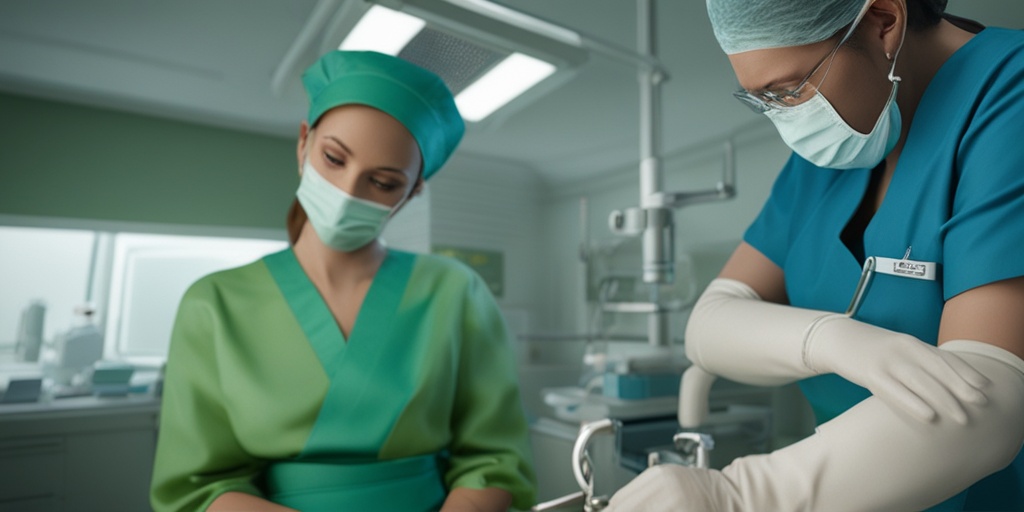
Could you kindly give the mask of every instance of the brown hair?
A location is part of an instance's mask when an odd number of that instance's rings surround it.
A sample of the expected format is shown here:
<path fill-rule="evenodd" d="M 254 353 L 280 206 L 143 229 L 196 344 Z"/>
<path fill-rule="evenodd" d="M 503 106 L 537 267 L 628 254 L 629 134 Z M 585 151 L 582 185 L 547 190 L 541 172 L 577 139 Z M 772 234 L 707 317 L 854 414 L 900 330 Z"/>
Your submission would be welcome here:
<path fill-rule="evenodd" d="M 947 0 L 908 0 L 907 4 L 908 16 L 908 30 L 924 30 L 935 26 L 942 20 L 947 4 Z"/>
<path fill-rule="evenodd" d="M 307 221 L 308 217 L 297 198 L 293 200 L 287 214 L 286 223 L 288 238 L 291 245 L 295 244 L 301 232 L 303 226 Z"/>
<path fill-rule="evenodd" d="M 308 220 L 307 214 L 296 197 L 289 208 L 286 218 L 286 227 L 290 244 L 294 245 L 298 239 L 304 225 Z M 308 130 L 306 134 L 305 155 L 307 158 L 312 144 L 313 135 L 320 120 L 318 119 Z"/>

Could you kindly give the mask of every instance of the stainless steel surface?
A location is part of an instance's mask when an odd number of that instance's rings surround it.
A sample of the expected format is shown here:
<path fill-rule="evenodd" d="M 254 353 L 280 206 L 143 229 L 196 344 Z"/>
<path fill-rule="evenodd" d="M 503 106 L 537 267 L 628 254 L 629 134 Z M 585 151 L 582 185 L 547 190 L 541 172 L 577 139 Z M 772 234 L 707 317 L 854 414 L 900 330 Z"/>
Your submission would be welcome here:
<path fill-rule="evenodd" d="M 845 313 L 849 317 L 854 317 L 859 309 L 870 287 L 873 275 L 875 271 L 876 262 L 874 257 L 869 257 L 865 262 L 863 268 L 862 273 L 857 284 L 853 297 Z"/>
<path fill-rule="evenodd" d="M 585 496 L 583 491 L 579 491 L 574 493 L 534 505 L 530 510 L 534 512 L 549 512 L 559 510 L 580 510 L 585 502 Z"/>
<path fill-rule="evenodd" d="M 581 425 L 580 431 L 573 448 L 572 456 L 574 476 L 582 491 L 586 500 L 585 504 L 590 506 L 594 491 L 593 474 L 587 453 L 587 447 L 592 437 L 597 434 L 614 432 L 618 422 L 606 418 Z"/>
<path fill-rule="evenodd" d="M 693 466 L 700 468 L 710 468 L 709 451 L 714 449 L 714 442 L 712 437 L 708 434 L 692 432 L 684 432 L 676 434 L 672 439 L 677 451 L 686 454 L 693 454 Z"/>

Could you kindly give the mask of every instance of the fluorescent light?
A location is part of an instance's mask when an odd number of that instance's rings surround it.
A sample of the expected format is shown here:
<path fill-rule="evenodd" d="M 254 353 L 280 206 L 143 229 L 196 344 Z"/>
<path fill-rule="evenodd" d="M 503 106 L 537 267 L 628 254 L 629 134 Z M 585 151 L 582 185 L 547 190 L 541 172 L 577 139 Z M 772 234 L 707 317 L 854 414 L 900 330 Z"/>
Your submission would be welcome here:
<path fill-rule="evenodd" d="M 583 46 L 582 38 L 579 34 L 571 30 L 492 2 L 487 0 L 447 0 L 448 3 L 452 4 L 513 26 L 519 27 L 573 46 L 579 47 Z"/>
<path fill-rule="evenodd" d="M 395 56 L 416 36 L 425 25 L 425 21 L 413 16 L 377 5 L 374 5 L 366 12 L 338 48 L 342 50 L 371 50 Z"/>
<path fill-rule="evenodd" d="M 555 66 L 544 61 L 519 53 L 513 53 L 460 93 L 456 98 L 456 103 L 463 118 L 468 121 L 474 122 L 479 121 L 555 72 Z"/>

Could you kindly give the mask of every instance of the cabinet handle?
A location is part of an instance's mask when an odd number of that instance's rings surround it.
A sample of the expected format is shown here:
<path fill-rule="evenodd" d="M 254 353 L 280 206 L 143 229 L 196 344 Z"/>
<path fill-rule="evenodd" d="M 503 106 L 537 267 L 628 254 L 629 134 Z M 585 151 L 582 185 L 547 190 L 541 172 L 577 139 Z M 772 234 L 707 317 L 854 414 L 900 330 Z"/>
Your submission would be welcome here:
<path fill-rule="evenodd" d="M 5 457 L 30 454 L 60 452 L 64 450 L 64 442 L 63 438 L 57 437 L 55 438 L 23 438 L 0 442 L 0 457 Z"/>

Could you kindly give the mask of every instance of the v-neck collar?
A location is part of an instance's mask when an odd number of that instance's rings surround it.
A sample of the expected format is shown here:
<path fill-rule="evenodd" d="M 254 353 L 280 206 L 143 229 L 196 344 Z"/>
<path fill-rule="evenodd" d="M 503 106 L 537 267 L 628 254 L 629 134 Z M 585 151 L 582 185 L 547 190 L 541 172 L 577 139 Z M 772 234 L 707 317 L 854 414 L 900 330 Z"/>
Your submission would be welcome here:
<path fill-rule="evenodd" d="M 362 345 L 375 346 L 386 333 L 390 319 L 396 312 L 405 289 L 411 268 L 412 255 L 392 250 L 388 251 L 372 281 L 351 329 L 347 341 L 325 301 L 299 263 L 292 247 L 267 256 L 264 260 L 292 311 L 329 376 L 338 370 L 347 353 L 354 350 L 362 350 Z"/>

